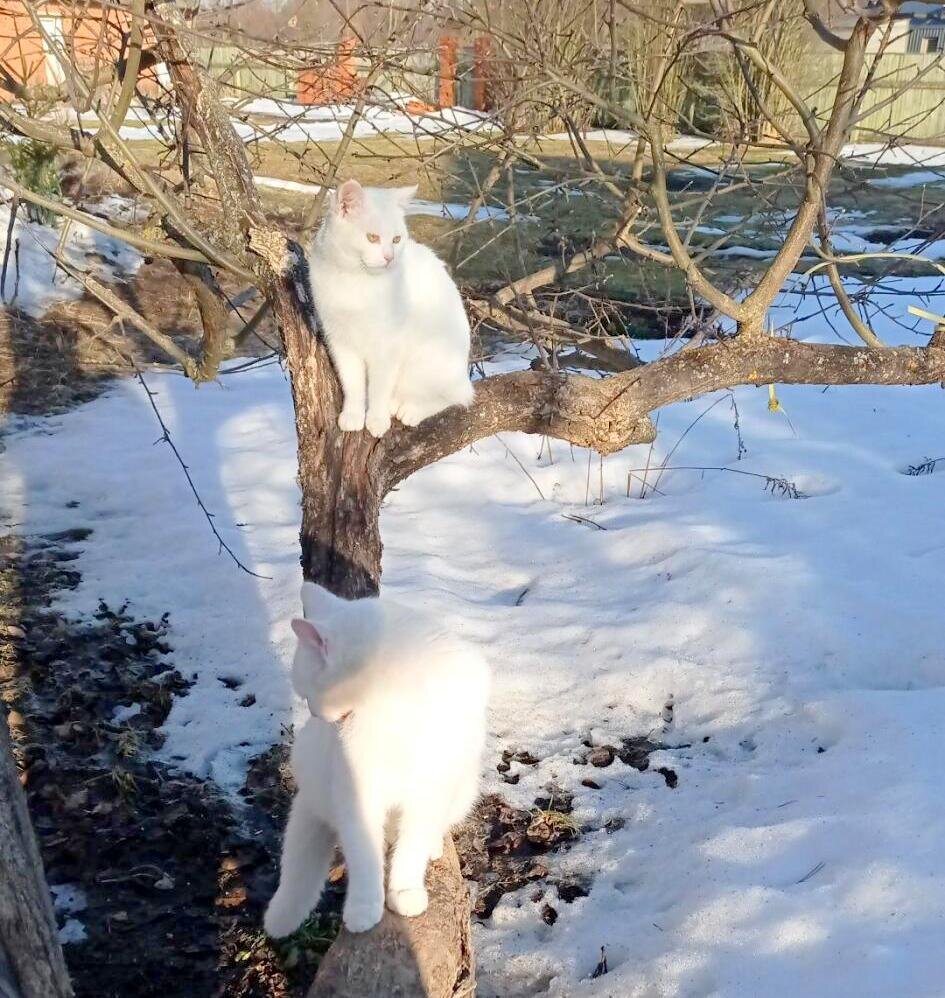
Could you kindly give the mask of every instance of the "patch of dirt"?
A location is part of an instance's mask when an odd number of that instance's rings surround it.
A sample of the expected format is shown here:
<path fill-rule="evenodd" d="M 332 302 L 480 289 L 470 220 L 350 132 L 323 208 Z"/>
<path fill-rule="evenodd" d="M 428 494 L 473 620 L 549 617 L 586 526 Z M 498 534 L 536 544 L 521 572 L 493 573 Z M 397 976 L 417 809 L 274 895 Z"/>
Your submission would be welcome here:
<path fill-rule="evenodd" d="M 463 876 L 479 884 L 473 908 L 474 917 L 487 921 L 502 897 L 532 883 L 536 885 L 528 897 L 536 905 L 535 916 L 550 926 L 558 920 L 560 903 L 568 904 L 590 893 L 592 878 L 578 874 L 556 875 L 549 855 L 568 848 L 583 835 L 598 829 L 610 834 L 624 827 L 626 821 L 617 815 L 600 826 L 579 824 L 572 816 L 575 794 L 552 781 L 534 800 L 532 809 L 517 808 L 497 793 L 481 798 L 469 819 L 455 833 Z M 584 744 L 571 760 L 575 766 L 604 770 L 618 761 L 642 772 L 649 770 L 651 753 L 668 748 L 690 748 L 686 745 L 668 746 L 642 735 L 620 739 L 620 746 Z M 537 767 L 542 761 L 530 751 L 504 749 L 495 767 L 504 781 L 517 784 L 520 773 L 512 771 L 513 765 Z M 678 783 L 677 773 L 666 766 L 654 770 L 672 790 Z M 600 790 L 598 781 L 587 777 L 580 780 L 582 786 Z"/>
<path fill-rule="evenodd" d="M 585 742 L 587 752 L 578 754 L 573 760 L 575 765 L 589 765 L 599 768 L 607 768 L 617 760 L 642 772 L 649 770 L 651 754 L 657 751 L 670 748 L 690 748 L 688 744 L 671 746 L 653 741 L 647 736 L 632 736 L 623 738 L 619 747 L 609 745 L 595 746 Z M 662 776 L 667 786 L 672 789 L 678 785 L 678 774 L 673 770 L 664 766 L 653 770 Z M 581 784 L 596 787 L 596 782 L 591 779 L 584 779 Z"/>
<path fill-rule="evenodd" d="M 276 948 L 261 931 L 261 912 L 275 885 L 281 816 L 286 799 L 264 761 L 255 766 L 248 785 L 246 809 L 239 813 L 208 783 L 175 771 L 151 757 L 163 740 L 158 729 L 168 714 L 173 696 L 186 695 L 187 683 L 171 663 L 172 621 L 134 619 L 126 610 L 101 604 L 92 620 L 68 620 L 49 607 L 57 592 L 77 585 L 80 576 L 71 566 L 91 531 L 79 529 L 41 537 L 0 536 L 0 696 L 7 707 L 16 755 L 50 885 L 78 885 L 87 897 L 87 908 L 75 915 L 87 931 L 86 941 L 64 947 L 78 998 L 299 998 L 309 982 L 326 933 Z"/>

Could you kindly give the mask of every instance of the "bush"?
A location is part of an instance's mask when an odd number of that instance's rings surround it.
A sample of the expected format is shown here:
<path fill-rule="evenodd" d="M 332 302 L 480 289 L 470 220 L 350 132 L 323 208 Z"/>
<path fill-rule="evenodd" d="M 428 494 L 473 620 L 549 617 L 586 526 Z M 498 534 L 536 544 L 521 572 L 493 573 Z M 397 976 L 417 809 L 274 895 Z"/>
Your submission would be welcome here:
<path fill-rule="evenodd" d="M 13 177 L 19 184 L 38 194 L 57 199 L 60 195 L 59 175 L 56 166 L 56 152 L 54 148 L 44 143 L 34 140 L 24 140 L 20 142 L 5 142 Z M 59 217 L 53 212 L 29 202 L 26 206 L 27 215 L 30 220 L 49 225 L 55 225 Z"/>

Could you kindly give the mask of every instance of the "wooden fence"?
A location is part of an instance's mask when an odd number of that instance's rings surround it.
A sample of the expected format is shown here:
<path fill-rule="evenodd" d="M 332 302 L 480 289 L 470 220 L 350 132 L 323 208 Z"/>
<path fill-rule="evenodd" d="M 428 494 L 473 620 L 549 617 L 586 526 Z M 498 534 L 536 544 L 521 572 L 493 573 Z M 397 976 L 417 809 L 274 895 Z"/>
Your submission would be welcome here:
<path fill-rule="evenodd" d="M 896 54 L 885 55 L 878 71 L 872 92 L 864 107 L 865 116 L 855 129 L 853 138 L 858 141 L 883 141 L 886 136 L 900 136 L 908 140 L 945 145 L 945 63 L 938 64 L 935 54 Z M 298 71 L 278 65 L 278 55 L 274 53 L 271 62 L 253 58 L 239 48 L 219 46 L 198 52 L 200 63 L 216 77 L 227 96 L 239 98 L 260 96 L 295 100 L 300 92 Z M 406 61 L 407 70 L 387 73 L 376 82 L 384 92 L 407 92 L 418 98 L 432 102 L 442 99 L 443 90 L 439 75 L 440 52 L 434 49 L 427 53 L 413 53 Z M 798 86 L 823 117 L 831 102 L 842 62 L 842 54 L 817 50 L 805 57 L 797 71 Z M 476 78 L 473 49 L 464 47 L 454 55 L 452 98 L 458 104 L 471 107 L 475 101 Z M 912 82 L 923 69 L 928 72 L 916 82 Z M 905 85 L 905 91 L 889 101 Z"/>
<path fill-rule="evenodd" d="M 216 46 L 195 52 L 197 60 L 202 67 L 210 72 L 219 83 L 225 96 L 238 98 L 251 97 L 269 97 L 277 99 L 295 99 L 298 93 L 298 72 L 249 56 L 244 50 L 234 47 Z"/>
<path fill-rule="evenodd" d="M 871 93 L 863 106 L 865 116 L 855 129 L 853 136 L 856 141 L 882 141 L 887 136 L 902 136 L 906 140 L 945 144 L 945 62 L 939 63 L 935 54 L 895 54 L 883 56 Z M 808 55 L 804 90 L 811 103 L 824 112 L 832 99 L 842 63 L 842 54 L 817 52 Z M 926 75 L 917 82 L 912 82 L 921 70 L 927 70 Z M 909 87 L 887 105 L 886 102 L 905 86 Z"/>
<path fill-rule="evenodd" d="M 264 61 L 236 47 L 216 46 L 196 52 L 198 63 L 210 72 L 221 86 L 224 96 L 235 98 L 267 97 L 277 99 L 297 99 L 300 93 L 311 86 L 312 77 L 322 71 L 310 69 L 301 72 L 309 81 L 300 85 L 300 70 L 278 65 L 278 54 L 274 52 L 271 61 Z M 404 68 L 382 73 L 375 82 L 379 91 L 386 93 L 408 93 L 423 100 L 434 101 L 437 87 L 438 59 L 435 50 L 428 53 L 411 53 L 404 60 Z M 362 73 L 367 73 L 367 66 L 356 56 L 352 61 Z M 327 79 L 334 70 L 327 66 L 323 72 Z"/>

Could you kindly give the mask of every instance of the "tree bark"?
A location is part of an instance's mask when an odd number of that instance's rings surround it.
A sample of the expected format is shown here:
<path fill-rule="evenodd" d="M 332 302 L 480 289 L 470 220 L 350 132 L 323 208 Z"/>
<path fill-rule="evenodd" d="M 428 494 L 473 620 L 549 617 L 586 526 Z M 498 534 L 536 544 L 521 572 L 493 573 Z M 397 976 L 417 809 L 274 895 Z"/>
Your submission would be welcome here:
<path fill-rule="evenodd" d="M 321 585 L 340 596 L 350 599 L 377 595 L 380 583 L 382 546 L 378 522 L 381 502 L 385 492 L 383 466 L 384 446 L 367 432 L 342 433 L 336 425 L 341 403 L 340 390 L 323 343 L 314 337 L 301 317 L 291 288 L 282 279 L 274 279 L 268 293 L 282 334 L 292 386 L 298 443 L 299 479 L 302 493 L 301 560 L 304 577 Z"/>
<path fill-rule="evenodd" d="M 13 755 L 5 711 L 0 706 L 0 998 L 72 998 L 73 993 L 59 942 L 50 896 Z"/>
<path fill-rule="evenodd" d="M 447 835 L 443 857 L 429 867 L 427 881 L 430 899 L 428 910 L 421 916 L 405 920 L 386 911 L 380 924 L 367 933 L 354 935 L 344 929 L 323 960 L 307 998 L 464 998 L 475 994 L 475 978 L 470 938 L 468 892 L 460 872 L 458 858 L 451 839 Z"/>

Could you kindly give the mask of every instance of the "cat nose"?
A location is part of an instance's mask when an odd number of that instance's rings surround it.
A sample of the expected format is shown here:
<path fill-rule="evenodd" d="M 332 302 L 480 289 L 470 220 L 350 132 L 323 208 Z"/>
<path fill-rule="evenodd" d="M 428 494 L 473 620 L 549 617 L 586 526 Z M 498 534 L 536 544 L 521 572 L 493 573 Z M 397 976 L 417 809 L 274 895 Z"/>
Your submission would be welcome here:
<path fill-rule="evenodd" d="M 384 259 L 386 264 L 388 265 L 392 262 L 394 258 L 394 254 L 392 250 L 384 251 Z"/>

